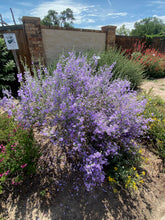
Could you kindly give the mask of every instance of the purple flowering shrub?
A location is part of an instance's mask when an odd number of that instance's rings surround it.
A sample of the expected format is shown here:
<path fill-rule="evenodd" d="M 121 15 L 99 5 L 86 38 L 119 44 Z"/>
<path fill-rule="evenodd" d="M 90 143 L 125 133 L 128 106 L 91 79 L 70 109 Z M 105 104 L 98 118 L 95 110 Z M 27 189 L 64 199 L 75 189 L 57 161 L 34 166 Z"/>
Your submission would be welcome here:
<path fill-rule="evenodd" d="M 44 135 L 48 135 L 52 142 L 65 150 L 68 159 L 72 165 L 73 169 L 83 174 L 84 183 L 88 191 L 94 187 L 102 184 L 106 175 L 103 168 L 109 164 L 108 158 L 117 156 L 119 151 L 129 151 L 131 147 L 137 148 L 133 140 L 138 138 L 144 133 L 147 128 L 147 124 L 148 120 L 144 118 L 142 114 L 145 108 L 146 100 L 137 100 L 137 94 L 130 89 L 130 82 L 119 79 L 111 82 L 113 68 L 115 63 L 110 66 L 99 67 L 96 72 L 97 62 L 95 56 L 88 62 L 86 57 L 82 55 L 76 57 L 74 53 L 69 53 L 68 57 L 63 56 L 59 61 L 52 75 L 49 74 L 46 68 L 43 71 L 39 70 L 33 78 L 28 71 L 24 74 L 25 81 L 22 80 L 22 74 L 18 74 L 18 78 L 21 86 L 18 92 L 20 98 L 20 102 L 16 110 L 12 111 L 11 106 L 15 109 L 13 106 L 14 104 L 11 99 L 4 98 L 2 101 L 8 108 L 10 114 L 14 114 L 16 120 L 28 127 L 32 127 L 36 123 L 45 127 L 43 131 Z M 49 117 L 50 128 L 46 126 Z"/>

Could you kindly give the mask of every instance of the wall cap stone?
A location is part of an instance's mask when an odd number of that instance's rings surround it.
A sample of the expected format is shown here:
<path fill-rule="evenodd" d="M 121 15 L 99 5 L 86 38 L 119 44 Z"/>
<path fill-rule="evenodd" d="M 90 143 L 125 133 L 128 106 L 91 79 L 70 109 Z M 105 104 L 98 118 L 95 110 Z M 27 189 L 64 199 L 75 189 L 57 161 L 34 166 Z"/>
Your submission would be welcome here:
<path fill-rule="evenodd" d="M 117 27 L 117 26 L 108 25 L 106 26 L 100 27 L 103 29 L 101 30 L 105 32 L 113 30 L 115 31 Z"/>
<path fill-rule="evenodd" d="M 40 20 L 40 18 L 38 17 L 24 16 L 22 17 L 22 21 L 27 20 Z"/>
<path fill-rule="evenodd" d="M 62 27 L 57 27 L 51 26 L 41 25 L 41 29 L 47 29 L 62 30 L 73 31 L 88 32 L 89 32 L 103 33 L 105 32 L 101 30 L 89 29 L 84 29 L 76 28 Z"/>

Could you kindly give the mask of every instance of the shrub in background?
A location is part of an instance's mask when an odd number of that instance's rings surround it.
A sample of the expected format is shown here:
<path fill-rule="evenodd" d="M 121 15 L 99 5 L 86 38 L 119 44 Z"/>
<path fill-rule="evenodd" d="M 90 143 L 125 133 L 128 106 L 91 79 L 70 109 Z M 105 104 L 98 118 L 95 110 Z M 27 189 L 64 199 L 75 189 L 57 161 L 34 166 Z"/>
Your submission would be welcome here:
<path fill-rule="evenodd" d="M 113 63 L 116 62 L 116 64 L 113 70 L 113 73 L 112 80 L 120 78 L 121 79 L 125 79 L 131 82 L 131 88 L 137 88 L 141 83 L 144 77 L 144 72 L 143 68 L 139 63 L 135 62 L 132 60 L 128 59 L 120 49 L 115 48 L 111 48 L 107 51 L 101 52 L 100 54 L 100 58 L 98 64 L 99 66 L 103 66 L 105 65 L 109 66 Z"/>
<path fill-rule="evenodd" d="M 145 43 L 139 43 L 141 42 L 134 44 L 134 48 L 132 52 L 131 50 L 131 60 L 135 60 L 133 61 L 138 62 L 141 64 L 142 64 L 144 70 L 147 77 L 152 78 L 158 78 L 165 77 L 165 55 L 162 54 L 156 50 L 152 48 L 146 48 Z M 130 55 L 130 50 L 129 53 Z"/>
<path fill-rule="evenodd" d="M 83 52 L 84 56 L 86 56 L 89 63 L 93 56 L 97 60 L 98 58 L 97 64 L 97 68 L 96 66 L 95 71 L 93 74 L 97 73 L 97 71 L 100 67 L 105 65 L 108 67 L 115 63 L 115 65 L 113 71 L 113 75 L 110 80 L 119 79 L 125 79 L 131 82 L 131 88 L 136 88 L 140 85 L 143 80 L 144 76 L 144 71 L 142 66 L 138 63 L 136 63 L 125 56 L 125 51 L 121 52 L 121 50 L 116 48 L 111 48 L 107 51 L 103 51 L 100 53 L 94 50 L 89 50 L 85 52 Z M 56 59 L 48 68 L 49 73 L 51 74 L 56 67 L 58 62 Z M 65 53 L 63 54 L 66 58 L 69 55 Z M 78 57 L 79 53 L 75 53 L 77 58 Z"/>
<path fill-rule="evenodd" d="M 23 123 L 26 127 L 30 127 L 37 123 L 45 127 L 43 133 L 48 136 L 52 141 L 55 144 L 65 151 L 67 159 L 70 163 L 73 172 L 78 172 L 83 175 L 84 183 L 87 189 L 90 190 L 94 187 L 102 184 L 106 175 L 104 167 L 108 165 L 111 159 L 109 159 L 132 149 L 132 154 L 135 154 L 138 147 L 132 140 L 141 137 L 147 128 L 148 120 L 143 117 L 143 113 L 146 101 L 137 99 L 137 94 L 130 89 L 130 82 L 118 79 L 113 81 L 111 80 L 113 76 L 112 70 L 114 65 L 108 66 L 97 66 L 98 61 L 95 56 L 88 63 L 86 57 L 82 55 L 76 57 L 74 53 L 69 53 L 68 57 L 62 56 L 57 67 L 51 76 L 45 68 L 43 72 L 39 69 L 33 78 L 28 71 L 25 75 L 26 82 L 22 82 L 22 76 L 20 73 L 18 76 L 21 86 L 18 92 L 20 99 L 20 104 L 16 108 L 11 98 L 4 97 L 1 102 L 5 107 L 9 109 L 9 115 L 14 115 L 17 121 Z M 49 117 L 49 122 L 50 128 L 47 127 L 47 121 Z"/>
<path fill-rule="evenodd" d="M 11 85 L 12 86 L 12 90 L 16 93 L 18 87 L 16 79 L 15 74 L 16 70 L 14 61 L 12 56 L 7 49 L 5 43 L 4 39 L 0 37 L 0 97 L 2 97 L 2 90 L 5 89 L 11 89 Z M 17 87 L 17 88 L 14 89 L 14 86 Z"/>

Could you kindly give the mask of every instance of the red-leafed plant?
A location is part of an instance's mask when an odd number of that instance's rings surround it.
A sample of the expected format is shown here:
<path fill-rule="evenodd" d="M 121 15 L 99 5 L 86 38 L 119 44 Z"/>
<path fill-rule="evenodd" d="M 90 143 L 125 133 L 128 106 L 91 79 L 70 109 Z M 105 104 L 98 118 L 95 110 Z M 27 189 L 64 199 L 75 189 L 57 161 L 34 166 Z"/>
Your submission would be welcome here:
<path fill-rule="evenodd" d="M 165 77 L 165 55 L 159 52 L 155 49 L 150 47 L 148 49 L 145 42 L 141 43 L 140 41 L 136 43 L 135 43 L 133 48 L 130 49 L 126 51 L 126 53 L 130 58 L 130 59 L 135 61 L 136 62 L 140 62 L 143 66 L 144 69 L 146 73 L 146 76 L 152 78 L 156 78 Z"/>

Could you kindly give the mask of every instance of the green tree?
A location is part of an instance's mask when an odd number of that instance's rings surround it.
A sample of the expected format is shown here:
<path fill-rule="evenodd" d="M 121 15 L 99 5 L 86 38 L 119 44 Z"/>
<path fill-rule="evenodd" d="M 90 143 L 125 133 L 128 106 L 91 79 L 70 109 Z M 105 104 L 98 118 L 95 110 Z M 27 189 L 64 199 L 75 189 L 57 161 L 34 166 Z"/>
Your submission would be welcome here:
<path fill-rule="evenodd" d="M 72 27 L 73 22 L 75 19 L 73 13 L 73 11 L 69 8 L 67 8 L 67 9 L 61 12 L 60 15 L 54 10 L 49 10 L 47 15 L 41 20 L 41 24 L 49 26 L 55 26 Z"/>
<path fill-rule="evenodd" d="M 126 27 L 124 23 L 120 28 L 117 28 L 116 32 L 118 35 L 129 36 L 130 34 L 130 30 L 127 28 Z"/>
<path fill-rule="evenodd" d="M 60 16 L 61 26 L 68 27 L 73 26 L 70 24 L 73 24 L 73 22 L 75 19 L 73 13 L 73 11 L 69 8 L 65 9 L 67 10 L 62 11 Z"/>
<path fill-rule="evenodd" d="M 59 13 L 54 10 L 49 10 L 48 13 L 49 14 L 45 16 L 41 21 L 41 22 L 43 25 L 52 26 L 59 26 L 60 23 L 58 15 L 58 14 Z"/>
<path fill-rule="evenodd" d="M 13 58 L 7 49 L 4 39 L 1 36 L 0 39 L 0 97 L 2 97 L 2 90 L 5 89 L 10 89 L 13 83 L 14 82 L 16 81 L 15 74 L 15 64 Z"/>
<path fill-rule="evenodd" d="M 138 36 L 153 35 L 161 35 L 164 31 L 165 33 L 165 25 L 162 20 L 155 17 L 148 17 L 150 18 L 145 18 L 140 21 L 135 23 L 134 25 L 134 29 L 131 31 L 130 35 L 134 36 Z"/>

